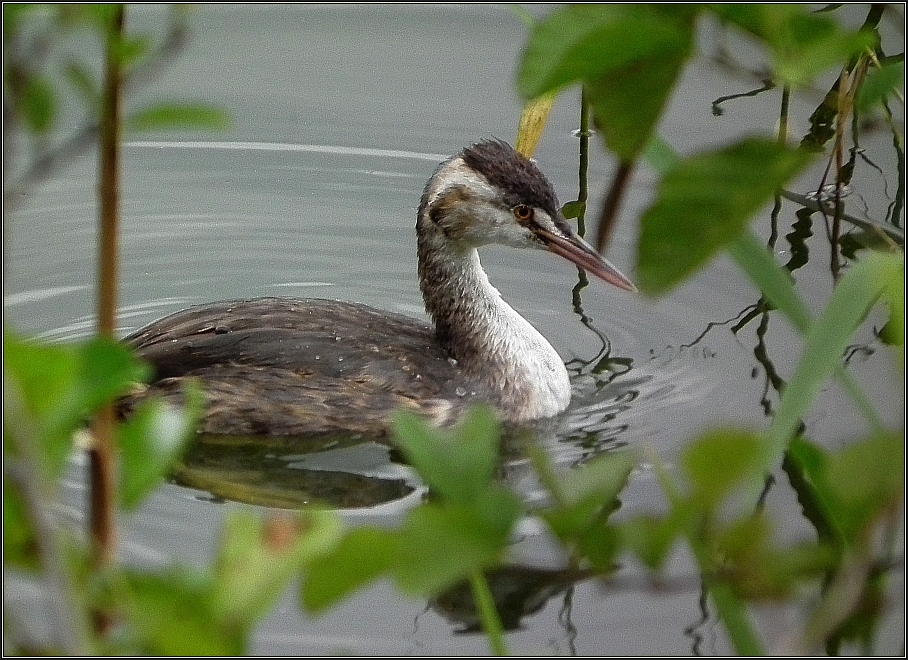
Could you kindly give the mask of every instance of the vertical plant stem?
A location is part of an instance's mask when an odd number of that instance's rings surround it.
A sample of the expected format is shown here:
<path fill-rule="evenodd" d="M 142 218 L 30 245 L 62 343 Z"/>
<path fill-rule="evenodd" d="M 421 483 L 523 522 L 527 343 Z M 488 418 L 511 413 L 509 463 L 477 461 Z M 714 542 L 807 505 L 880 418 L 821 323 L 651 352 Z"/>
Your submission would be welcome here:
<path fill-rule="evenodd" d="M 118 5 L 112 8 L 105 34 L 105 79 L 100 121 L 99 158 L 99 197 L 100 219 L 99 264 L 97 298 L 98 336 L 114 338 L 115 333 L 118 245 L 120 106 L 122 75 L 119 54 L 124 22 L 124 6 Z M 90 520 L 92 547 L 92 557 L 96 567 L 105 567 L 113 558 L 115 546 L 114 512 L 115 472 L 113 444 L 114 413 L 109 405 L 100 411 L 94 423 L 94 444 L 89 453 L 90 469 Z"/>
<path fill-rule="evenodd" d="M 834 146 L 834 156 L 836 164 L 834 197 L 834 209 L 830 241 L 830 266 L 834 281 L 839 280 L 840 268 L 839 245 L 842 209 L 841 195 L 842 191 L 842 174 L 845 130 L 847 125 L 847 114 L 848 107 L 845 99 L 848 91 L 847 87 L 849 79 L 844 68 L 840 75 L 838 110 Z"/>
<path fill-rule="evenodd" d="M 505 656 L 509 655 L 505 641 L 503 627 L 495 605 L 493 597 L 485 577 L 481 571 L 474 571 L 470 577 L 471 588 L 482 626 L 490 645 L 492 653 L 497 656 Z"/>
<path fill-rule="evenodd" d="M 597 231 L 595 246 L 600 252 L 605 252 L 625 193 L 630 182 L 636 164 L 636 160 L 620 162 L 613 178 L 612 183 L 606 195 Z"/>
<path fill-rule="evenodd" d="M 581 91 L 579 130 L 579 161 L 578 184 L 578 198 L 581 210 L 577 218 L 579 236 L 585 236 L 585 213 L 588 196 L 588 179 L 589 145 L 590 132 L 589 125 L 590 106 L 584 87 Z"/>

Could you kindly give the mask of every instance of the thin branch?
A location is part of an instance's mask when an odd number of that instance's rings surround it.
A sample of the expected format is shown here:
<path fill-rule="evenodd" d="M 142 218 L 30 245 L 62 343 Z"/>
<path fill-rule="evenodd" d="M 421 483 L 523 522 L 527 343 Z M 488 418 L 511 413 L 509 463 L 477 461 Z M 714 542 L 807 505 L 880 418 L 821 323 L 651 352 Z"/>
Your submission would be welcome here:
<path fill-rule="evenodd" d="M 100 130 L 100 123 L 93 118 L 89 118 L 86 123 L 52 149 L 35 159 L 26 170 L 11 181 L 5 182 L 4 203 L 8 210 L 15 207 L 33 187 L 54 175 L 84 153 L 97 142 Z M 185 9 L 177 8 L 173 11 L 177 17 L 172 21 L 165 39 L 157 49 L 137 67 L 123 78 L 122 85 L 123 93 L 128 93 L 152 81 L 164 71 L 183 49 L 188 40 L 188 28 L 184 20 L 180 19 L 180 13 Z M 4 111 L 6 123 L 6 105 Z"/>
<path fill-rule="evenodd" d="M 120 4 L 114 11 L 106 36 L 105 79 L 102 107 L 99 152 L 99 188 L 100 222 L 98 290 L 98 336 L 115 338 L 118 241 L 119 188 L 122 66 L 118 52 L 118 46 L 123 37 L 124 9 Z M 112 407 L 108 405 L 99 412 L 94 424 L 94 444 L 89 452 L 90 466 L 90 526 L 92 542 L 92 558 L 96 566 L 103 567 L 112 563 L 115 546 L 114 511 L 115 487 L 115 473 L 113 440 L 114 416 Z"/>

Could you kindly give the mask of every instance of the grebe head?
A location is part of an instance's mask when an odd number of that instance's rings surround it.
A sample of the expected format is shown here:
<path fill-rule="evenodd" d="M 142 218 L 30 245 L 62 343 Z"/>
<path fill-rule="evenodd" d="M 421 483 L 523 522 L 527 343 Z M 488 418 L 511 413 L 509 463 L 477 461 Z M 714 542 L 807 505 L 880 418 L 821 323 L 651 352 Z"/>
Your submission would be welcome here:
<path fill-rule="evenodd" d="M 420 205 L 417 228 L 423 247 L 431 250 L 461 252 L 492 243 L 521 248 L 545 249 L 563 257 L 592 274 L 622 289 L 636 291 L 634 284 L 577 234 L 563 216 L 553 186 L 535 164 L 503 141 L 489 140 L 472 145 L 440 165 L 426 186 Z"/>

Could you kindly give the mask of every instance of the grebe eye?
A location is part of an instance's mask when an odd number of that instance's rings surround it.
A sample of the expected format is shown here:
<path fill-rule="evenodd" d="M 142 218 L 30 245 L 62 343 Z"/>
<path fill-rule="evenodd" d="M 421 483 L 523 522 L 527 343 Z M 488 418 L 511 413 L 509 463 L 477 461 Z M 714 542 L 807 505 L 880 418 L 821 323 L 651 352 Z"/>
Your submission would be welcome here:
<path fill-rule="evenodd" d="M 512 208 L 512 212 L 515 218 L 519 221 L 526 221 L 530 219 L 533 215 L 533 211 L 531 207 L 527 205 L 523 204 L 518 204 Z"/>

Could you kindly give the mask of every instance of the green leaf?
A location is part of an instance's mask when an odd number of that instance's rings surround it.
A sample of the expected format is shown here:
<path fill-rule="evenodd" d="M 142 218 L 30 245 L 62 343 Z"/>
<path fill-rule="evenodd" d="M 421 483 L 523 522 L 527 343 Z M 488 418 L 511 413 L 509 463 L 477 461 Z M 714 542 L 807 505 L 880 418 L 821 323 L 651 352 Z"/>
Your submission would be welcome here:
<path fill-rule="evenodd" d="M 398 539 L 396 535 L 383 529 L 371 527 L 359 527 L 348 532 L 335 548 L 311 561 L 306 568 L 301 589 L 301 599 L 306 611 L 314 613 L 321 612 L 388 570 L 398 550 Z"/>
<path fill-rule="evenodd" d="M 801 436 L 797 436 L 792 439 L 786 456 L 790 459 L 783 464 L 793 488 L 796 493 L 805 518 L 814 526 L 821 541 L 828 541 L 842 547 L 845 540 L 835 515 L 835 502 L 829 490 L 826 478 L 829 452 Z"/>
<path fill-rule="evenodd" d="M 123 70 L 127 69 L 129 65 L 139 60 L 149 49 L 149 41 L 146 37 L 126 35 L 120 35 L 113 45 L 112 54 Z"/>
<path fill-rule="evenodd" d="M 551 93 L 568 83 L 583 82 L 593 110 L 594 120 L 608 147 L 624 161 L 632 161 L 648 142 L 677 79 L 691 52 L 693 41 L 693 19 L 699 9 L 687 6 L 625 5 L 573 5 L 555 11 L 535 26 L 524 52 L 518 77 L 518 88 L 528 99 L 543 93 Z"/>
<path fill-rule="evenodd" d="M 211 583 L 207 577 L 182 571 L 170 571 L 157 574 L 127 573 L 128 589 L 123 589 L 121 604 L 127 615 L 130 624 L 140 643 L 141 654 L 163 656 L 239 655 L 244 652 L 247 631 L 240 626 L 226 626 L 212 610 L 210 601 Z"/>
<path fill-rule="evenodd" d="M 743 656 L 762 656 L 766 654 L 760 639 L 751 620 L 749 610 L 733 591 L 729 585 L 722 583 L 710 585 L 707 593 L 714 603 L 716 612 L 723 623 L 729 636 L 736 655 Z"/>
<path fill-rule="evenodd" d="M 9 41 L 18 35 L 21 29 L 22 22 L 27 13 L 42 9 L 41 5 L 34 3 L 9 3 L 2 6 L 3 20 L 4 40 Z"/>
<path fill-rule="evenodd" d="M 214 566 L 215 579 L 212 592 L 212 608 L 220 618 L 246 627 L 266 613 L 286 588 L 290 578 L 307 562 L 326 553 L 336 546 L 341 536 L 341 523 L 335 512 L 312 510 L 304 513 L 274 515 L 264 521 L 250 515 L 236 514 L 229 516 L 225 522 L 220 551 Z"/>
<path fill-rule="evenodd" d="M 140 131 L 184 128 L 199 129 L 223 129 L 229 126 L 230 120 L 228 114 L 216 107 L 194 103 L 160 103 L 134 113 L 127 118 L 125 123 L 128 129 Z"/>
<path fill-rule="evenodd" d="M 631 519 L 621 524 L 618 528 L 622 546 L 627 547 L 650 569 L 659 569 L 665 561 L 669 551 L 682 532 L 681 518 L 676 515 L 670 515 L 663 518 L 651 515 L 646 515 Z"/>
<path fill-rule="evenodd" d="M 599 575 L 607 575 L 615 571 L 618 567 L 616 560 L 618 553 L 621 548 L 620 544 L 621 536 L 616 528 L 607 524 L 600 524 L 588 528 L 577 536 L 576 553 L 588 561 Z"/>
<path fill-rule="evenodd" d="M 653 134 L 644 149 L 643 154 L 645 160 L 657 173 L 663 177 L 667 175 L 670 171 L 680 163 L 681 159 L 679 155 L 672 146 L 657 134 Z"/>
<path fill-rule="evenodd" d="M 113 21 L 120 9 L 119 5 L 115 3 L 85 3 L 79 4 L 61 5 L 57 15 L 58 20 L 65 26 L 72 26 L 86 24 L 93 25 L 101 35 L 106 35 L 111 29 Z"/>
<path fill-rule="evenodd" d="M 414 595 L 431 596 L 461 580 L 466 579 L 475 571 L 491 567 L 497 564 L 509 541 L 510 529 L 520 513 L 520 506 L 515 496 L 508 492 L 502 491 L 488 498 L 480 515 L 474 508 L 456 504 L 426 504 L 411 510 L 400 532 L 398 549 L 391 567 L 391 572 L 401 590 Z M 497 512 L 498 521 L 488 520 L 491 512 Z"/>
<path fill-rule="evenodd" d="M 688 47 L 690 39 L 691 12 L 688 8 L 667 10 L 651 5 L 622 4 L 618 5 L 573 5 L 555 10 L 534 26 L 521 59 L 518 75 L 518 90 L 527 100 L 557 89 L 569 83 L 601 77 L 609 71 L 655 55 L 672 56 Z"/>
<path fill-rule="evenodd" d="M 694 503 L 710 509 L 717 507 L 732 490 L 741 487 L 749 488 L 755 483 L 761 483 L 765 477 L 766 451 L 765 443 L 754 434 L 735 430 L 710 431 L 696 439 L 682 454 L 680 461 L 692 487 L 691 499 Z"/>
<path fill-rule="evenodd" d="M 872 306 L 889 287 L 896 286 L 895 282 L 904 279 L 904 254 L 869 253 L 862 259 L 853 264 L 836 286 L 826 308 L 818 319 L 813 323 L 805 341 L 805 346 L 794 372 L 782 395 L 777 412 L 767 433 L 775 456 L 781 456 L 822 386 L 841 363 L 842 356 L 850 339 Z"/>
<path fill-rule="evenodd" d="M 835 515 L 846 538 L 853 541 L 888 507 L 898 502 L 904 492 L 904 437 L 892 433 L 879 435 L 852 445 L 828 457 L 826 481 L 828 489 L 837 506 Z"/>
<path fill-rule="evenodd" d="M 590 461 L 562 474 L 559 480 L 560 498 L 571 505 L 581 504 L 592 500 L 607 503 L 614 501 L 626 484 L 630 474 L 636 463 L 636 456 L 630 451 L 617 451 L 603 454 Z"/>
<path fill-rule="evenodd" d="M 145 380 L 150 370 L 148 366 L 139 362 L 128 348 L 115 340 L 104 338 L 97 338 L 76 346 L 79 368 L 79 384 L 80 392 L 87 406 L 94 409 L 112 401 L 116 396 L 121 394 L 140 381 Z"/>
<path fill-rule="evenodd" d="M 50 83 L 42 77 L 34 75 L 27 79 L 23 88 L 21 97 L 16 108 L 28 129 L 35 134 L 45 134 L 50 131 L 56 117 L 57 101 Z"/>
<path fill-rule="evenodd" d="M 592 106 L 595 125 L 603 137 L 606 147 L 616 154 L 623 162 L 633 161 L 649 143 L 667 102 L 674 90 L 676 81 L 683 69 L 690 54 L 689 44 L 670 54 L 661 54 L 638 59 L 626 65 L 614 68 L 587 83 L 585 87 L 588 100 Z"/>
<path fill-rule="evenodd" d="M 616 508 L 618 495 L 625 485 L 636 462 L 634 455 L 629 452 L 611 452 L 602 455 L 588 463 L 558 475 L 552 485 L 558 492 L 553 494 L 558 505 L 540 512 L 555 534 L 563 540 L 582 534 L 595 523 L 600 523 Z"/>
<path fill-rule="evenodd" d="M 19 489 L 13 484 L 13 480 L 4 474 L 3 487 L 3 556 L 4 566 L 13 566 L 24 570 L 37 571 L 40 567 L 38 541 Z M 12 459 L 5 457 L 7 464 Z"/>
<path fill-rule="evenodd" d="M 829 539 L 841 548 L 859 539 L 866 526 L 900 496 L 904 489 L 904 441 L 894 434 L 883 433 L 858 442 L 838 452 L 830 452 L 797 437 L 792 442 L 789 451 L 801 469 L 801 473 L 811 490 L 810 508 L 805 511 L 815 525 L 818 516 L 822 524 L 818 529 L 821 538 Z"/>
<path fill-rule="evenodd" d="M 719 150 L 696 155 L 679 162 L 661 181 L 656 201 L 643 215 L 637 260 L 638 284 L 642 290 L 654 295 L 664 292 L 688 276 L 741 234 L 752 215 L 765 205 L 777 190 L 809 162 L 811 154 L 787 148 L 771 140 L 751 138 Z"/>
<path fill-rule="evenodd" d="M 575 200 L 570 202 L 565 203 L 562 208 L 562 214 L 567 219 L 572 219 L 577 218 L 584 214 L 586 209 L 586 204 L 578 200 Z"/>
<path fill-rule="evenodd" d="M 759 288 L 768 301 L 785 315 L 798 331 L 805 333 L 809 330 L 812 320 L 810 311 L 794 287 L 790 273 L 776 262 L 771 252 L 750 231 L 744 231 L 728 245 L 729 253 L 738 265 Z"/>
<path fill-rule="evenodd" d="M 202 403 L 202 393 L 193 387 L 186 394 L 187 408 L 181 409 L 165 402 L 151 400 L 145 403 L 124 423 L 117 428 L 118 444 L 120 456 L 119 502 L 128 510 L 138 505 L 150 491 L 163 481 L 173 463 L 181 454 L 186 444 L 194 435 Z"/>
<path fill-rule="evenodd" d="M 904 363 L 905 315 L 905 282 L 903 277 L 898 277 L 894 270 L 887 280 L 881 296 L 882 301 L 887 305 L 889 314 L 887 322 L 880 331 L 881 339 L 889 345 L 900 347 L 900 363 Z M 902 271 L 904 271 L 904 258 L 902 254 Z"/>
<path fill-rule="evenodd" d="M 874 68 L 869 70 L 859 89 L 855 103 L 855 111 L 859 112 L 867 110 L 891 97 L 894 92 L 904 88 L 904 81 L 905 75 L 903 62 L 893 62 L 878 68 Z"/>
<path fill-rule="evenodd" d="M 44 459 L 48 477 L 52 479 L 59 477 L 71 451 L 73 434 L 85 424 L 92 413 L 126 390 L 147 373 L 147 368 L 137 362 L 126 347 L 112 340 L 94 339 L 79 345 L 46 345 L 21 339 L 7 329 L 4 336 L 5 378 L 14 379 L 16 389 L 22 397 L 25 410 L 30 417 L 41 446 L 41 455 Z"/>
<path fill-rule="evenodd" d="M 98 106 L 100 102 L 101 92 L 98 83 L 94 78 L 89 69 L 80 62 L 73 59 L 68 61 L 64 68 L 64 74 L 67 80 L 82 99 L 86 106 L 93 112 L 97 112 Z"/>
<path fill-rule="evenodd" d="M 876 44 L 876 38 L 871 31 L 848 32 L 844 30 L 830 17 L 809 11 L 802 5 L 778 4 L 730 4 L 710 5 L 711 9 L 722 19 L 759 38 L 770 49 L 775 75 L 779 81 L 797 87 L 807 84 L 816 76 L 833 67 L 838 66 Z"/>
<path fill-rule="evenodd" d="M 781 599 L 788 597 L 801 581 L 819 578 L 836 566 L 836 553 L 830 546 L 804 543 L 790 548 L 776 548 L 772 541 L 772 522 L 763 515 L 757 514 L 736 520 L 718 532 L 714 540 L 715 550 L 716 571 L 723 581 L 730 586 L 737 595 L 749 600 Z"/>
<path fill-rule="evenodd" d="M 410 463 L 434 493 L 453 502 L 468 504 L 487 490 L 497 464 L 500 431 L 493 411 L 487 406 L 477 406 L 468 411 L 453 430 L 433 429 L 426 421 L 414 413 L 401 412 L 392 419 L 392 437 Z"/>

